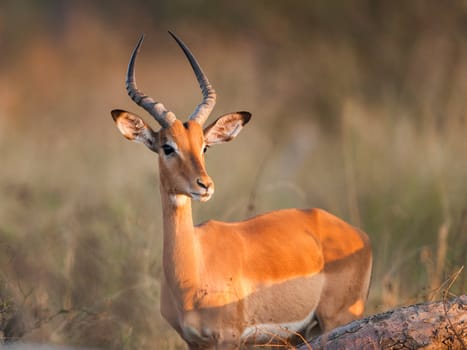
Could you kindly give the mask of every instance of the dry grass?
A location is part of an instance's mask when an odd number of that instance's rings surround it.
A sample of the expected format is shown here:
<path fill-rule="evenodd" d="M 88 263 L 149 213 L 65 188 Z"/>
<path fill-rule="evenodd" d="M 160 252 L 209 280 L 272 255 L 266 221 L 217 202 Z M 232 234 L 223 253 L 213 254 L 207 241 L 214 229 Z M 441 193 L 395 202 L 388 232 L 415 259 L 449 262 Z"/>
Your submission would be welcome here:
<path fill-rule="evenodd" d="M 198 221 L 213 217 L 223 220 L 239 220 L 249 214 L 286 207 L 323 207 L 369 232 L 374 248 L 374 270 L 368 308 L 369 314 L 398 305 L 431 298 L 466 261 L 467 231 L 467 132 L 466 101 L 467 47 L 460 27 L 439 25 L 428 29 L 420 24 L 433 13 L 422 13 L 411 22 L 388 4 L 381 26 L 372 22 L 371 11 L 360 7 L 362 18 L 341 4 L 334 15 L 348 14 L 356 34 L 341 24 L 332 29 L 332 17 L 322 5 L 306 10 L 318 13 L 307 32 L 305 22 L 288 21 L 273 10 L 266 11 L 255 25 L 239 31 L 208 34 L 208 24 L 193 31 L 191 22 L 178 21 L 177 31 L 195 51 L 220 95 L 216 113 L 245 109 L 253 112 L 253 120 L 235 142 L 208 151 L 208 169 L 216 184 L 216 194 L 210 202 L 193 208 Z M 64 344 L 124 349 L 184 349 L 183 343 L 159 316 L 159 295 L 161 224 L 156 161 L 141 145 L 128 144 L 115 130 L 108 111 L 118 107 L 137 111 L 124 92 L 123 76 L 130 49 L 142 29 L 149 34 L 137 66 L 139 84 L 180 116 L 188 115 L 200 98 L 193 76 L 179 51 L 163 31 L 144 22 L 131 35 L 101 20 L 98 15 L 77 11 L 69 19 L 72 24 L 59 37 L 40 31 L 17 51 L 13 39 L 5 40 L 0 71 L 0 326 L 5 336 Z M 465 269 L 449 289 L 454 295 L 467 291 Z M 412 40 L 409 47 L 399 34 L 410 27 Z M 272 35 L 270 22 L 282 28 L 279 36 Z M 462 9 L 443 9 L 453 16 Z M 391 18 L 401 24 L 392 27 Z M 362 35 L 370 44 L 359 42 Z M 257 27 L 257 36 L 249 35 Z"/>

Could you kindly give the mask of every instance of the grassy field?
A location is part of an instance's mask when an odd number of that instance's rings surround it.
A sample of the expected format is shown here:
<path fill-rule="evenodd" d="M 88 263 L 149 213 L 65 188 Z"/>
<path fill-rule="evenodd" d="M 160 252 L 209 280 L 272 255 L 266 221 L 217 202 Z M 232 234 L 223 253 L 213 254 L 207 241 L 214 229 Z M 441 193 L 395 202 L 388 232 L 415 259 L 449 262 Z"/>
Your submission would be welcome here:
<path fill-rule="evenodd" d="M 17 21 L 3 17 L 0 35 L 0 341 L 8 335 L 34 341 L 118 349 L 184 349 L 184 345 L 159 315 L 159 280 L 161 272 L 161 218 L 156 157 L 140 145 L 127 143 L 116 130 L 109 113 L 112 108 L 126 108 L 147 117 L 125 94 L 124 75 L 128 58 L 138 35 L 145 30 L 147 38 L 137 64 L 138 85 L 184 119 L 202 98 L 189 66 L 164 29 L 174 29 L 192 48 L 219 94 L 215 115 L 237 110 L 251 110 L 254 119 L 234 142 L 208 150 L 207 168 L 217 187 L 212 201 L 193 205 L 197 223 L 210 218 L 233 221 L 268 210 L 290 207 L 322 207 L 368 232 L 374 248 L 374 270 L 367 310 L 368 315 L 399 305 L 440 298 L 445 291 L 458 295 L 467 292 L 466 272 L 460 269 L 467 263 L 467 41 L 462 20 L 467 14 L 465 6 L 454 0 L 450 6 L 409 4 L 369 6 L 359 0 L 352 6 L 300 1 L 290 8 L 258 2 L 245 17 L 240 16 L 242 4 L 216 10 L 234 16 L 222 23 L 212 14 L 195 13 L 186 18 L 174 15 L 167 3 L 161 24 L 146 14 L 137 22 L 138 3 L 128 12 L 130 29 L 121 27 L 125 15 L 122 4 L 114 6 L 111 20 L 102 16 L 102 9 L 72 6 L 68 17 L 51 28 L 30 24 L 16 4 L 2 5 Z M 206 15 L 207 21 L 197 25 L 198 17 Z"/>

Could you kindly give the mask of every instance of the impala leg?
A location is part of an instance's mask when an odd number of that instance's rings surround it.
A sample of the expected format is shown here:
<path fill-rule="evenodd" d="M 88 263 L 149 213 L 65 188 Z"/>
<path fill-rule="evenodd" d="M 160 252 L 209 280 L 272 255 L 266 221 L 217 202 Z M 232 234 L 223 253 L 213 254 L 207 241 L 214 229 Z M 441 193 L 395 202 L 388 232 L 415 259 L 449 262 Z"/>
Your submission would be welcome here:
<path fill-rule="evenodd" d="M 319 334 L 319 328 L 318 326 L 319 324 L 317 319 L 313 319 L 309 325 L 303 330 L 302 335 L 305 339 L 310 339 L 315 336 Z"/>
<path fill-rule="evenodd" d="M 328 265 L 326 268 L 327 275 L 325 287 L 323 291 L 321 303 L 318 309 L 317 314 L 320 326 L 322 332 L 327 332 L 337 327 L 362 317 L 367 296 L 370 281 L 372 260 L 370 248 L 366 248 L 350 257 Z M 336 285 L 340 285 L 340 292 L 336 293 Z"/>

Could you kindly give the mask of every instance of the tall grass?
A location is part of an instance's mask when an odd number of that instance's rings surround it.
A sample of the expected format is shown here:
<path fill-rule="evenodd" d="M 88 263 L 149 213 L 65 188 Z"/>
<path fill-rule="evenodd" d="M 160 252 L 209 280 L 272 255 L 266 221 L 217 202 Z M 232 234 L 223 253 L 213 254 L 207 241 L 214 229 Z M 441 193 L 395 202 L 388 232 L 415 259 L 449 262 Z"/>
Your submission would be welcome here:
<path fill-rule="evenodd" d="M 405 17 L 388 4 L 381 24 L 374 21 L 373 11 L 359 4 L 363 19 L 342 3 L 332 11 L 322 4 L 306 10 L 317 16 L 310 23 L 284 18 L 278 4 L 267 10 L 256 24 L 243 30 L 212 33 L 207 23 L 193 31 L 190 21 L 180 21 L 178 33 L 190 44 L 218 91 L 219 99 L 215 114 L 244 109 L 253 112 L 253 120 L 234 142 L 211 149 L 207 155 L 208 170 L 216 183 L 216 194 L 209 203 L 193 205 L 197 222 L 210 218 L 239 220 L 263 211 L 288 207 L 323 207 L 368 232 L 374 248 L 374 270 L 367 312 L 372 313 L 398 305 L 437 297 L 454 273 L 466 264 L 467 228 L 467 134 L 466 101 L 467 46 L 460 27 L 438 25 L 428 28 L 420 24 L 439 8 L 432 4 L 424 13 L 414 6 Z M 18 49 L 8 40 L 0 71 L 0 309 L 0 339 L 20 337 L 29 340 L 117 349 L 181 349 L 185 346 L 161 318 L 159 311 L 159 283 L 161 271 L 161 220 L 156 157 L 140 145 L 127 143 L 116 131 L 108 112 L 113 108 L 126 108 L 140 113 L 125 94 L 123 76 L 130 50 L 140 31 L 122 34 L 96 15 L 76 10 L 66 31 L 59 36 L 40 32 Z M 175 45 L 157 27 L 148 34 L 137 68 L 138 84 L 182 118 L 199 102 L 200 96 L 190 69 Z M 450 293 L 466 293 L 467 283 L 464 271 L 450 287 Z M 351 25 L 331 24 L 340 16 L 351 18 Z M 400 36 L 410 29 L 410 45 Z M 461 8 L 442 10 L 454 16 Z M 280 35 L 273 35 L 274 24 L 281 27 Z"/>

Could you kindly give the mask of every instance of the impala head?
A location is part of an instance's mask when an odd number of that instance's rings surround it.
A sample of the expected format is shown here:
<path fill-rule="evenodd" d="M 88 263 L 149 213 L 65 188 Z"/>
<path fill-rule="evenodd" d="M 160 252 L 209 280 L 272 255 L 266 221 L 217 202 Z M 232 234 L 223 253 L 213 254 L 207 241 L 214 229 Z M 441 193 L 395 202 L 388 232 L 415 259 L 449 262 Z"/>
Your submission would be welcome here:
<path fill-rule="evenodd" d="M 177 119 L 173 113 L 165 108 L 163 104 L 154 100 L 140 91 L 136 85 L 134 70 L 135 60 L 143 40 L 143 35 L 139 40 L 130 58 L 126 81 L 126 87 L 129 95 L 135 103 L 146 110 L 161 126 L 160 130 L 155 131 L 140 117 L 132 113 L 120 109 L 112 110 L 111 114 L 119 130 L 127 139 L 142 143 L 151 150 L 159 154 L 159 169 L 162 188 L 171 195 L 185 195 L 197 200 L 208 201 L 214 192 L 214 185 L 205 168 L 204 152 L 210 146 L 232 140 L 249 120 L 252 115 L 248 112 L 238 112 L 225 114 L 203 129 L 204 124 L 215 105 L 216 94 L 203 71 L 190 51 L 178 37 L 169 32 L 183 50 L 193 69 L 204 96 L 202 101 L 184 123 Z"/>

